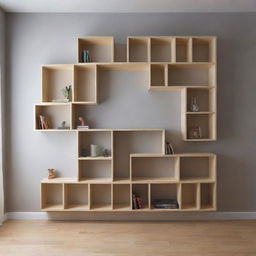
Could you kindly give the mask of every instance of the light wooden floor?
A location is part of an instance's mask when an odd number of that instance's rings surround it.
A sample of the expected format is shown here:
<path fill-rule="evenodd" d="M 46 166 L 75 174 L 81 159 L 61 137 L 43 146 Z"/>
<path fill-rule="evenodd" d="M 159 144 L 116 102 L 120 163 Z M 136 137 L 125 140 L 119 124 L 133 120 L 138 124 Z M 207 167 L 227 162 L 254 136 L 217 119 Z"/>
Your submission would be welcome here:
<path fill-rule="evenodd" d="M 224 256 L 256 256 L 256 221 L 194 222 L 146 222 L 142 223 L 130 222 L 119 222 L 115 223 L 105 222 L 73 222 L 51 221 L 7 221 L 4 225 L 0 227 L 0 256 L 7 256 L 11 255 L 24 256 L 75 256 L 79 255 L 88 256 L 107 256 L 112 255 L 125 256 L 129 255 L 146 256 L 156 255 L 181 256 L 185 255 L 194 256 L 207 256 L 211 255 Z"/>

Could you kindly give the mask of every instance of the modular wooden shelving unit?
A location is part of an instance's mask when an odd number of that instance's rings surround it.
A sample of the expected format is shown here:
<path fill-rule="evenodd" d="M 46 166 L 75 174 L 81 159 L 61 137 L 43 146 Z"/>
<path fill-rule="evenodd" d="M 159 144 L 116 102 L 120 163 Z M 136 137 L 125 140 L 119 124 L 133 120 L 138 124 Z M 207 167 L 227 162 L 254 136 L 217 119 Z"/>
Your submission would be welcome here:
<path fill-rule="evenodd" d="M 45 211 L 188 211 L 216 210 L 216 155 L 209 153 L 165 155 L 165 131 L 160 129 L 101 129 L 77 130 L 77 119 L 84 106 L 98 104 L 98 80 L 101 74 L 101 70 L 142 70 L 148 72 L 149 90 L 154 91 L 166 91 L 181 90 L 181 132 L 183 141 L 212 141 L 216 139 L 216 37 L 174 37 L 170 36 L 150 37 L 136 37 L 127 37 L 127 62 L 115 62 L 113 37 L 86 37 L 78 39 L 78 64 L 43 65 L 42 70 L 42 103 L 35 105 L 35 130 L 44 131 L 71 131 L 77 134 L 78 143 L 77 164 L 77 175 L 73 178 L 57 178 L 52 180 L 44 179 L 41 184 L 41 208 Z M 153 200 L 159 198 L 172 198 L 177 200 L 179 204 L 179 209 L 153 209 Z M 107 157 L 90 157 L 83 152 L 88 150 L 90 144 L 98 144 L 105 148 L 110 150 L 111 154 Z M 69 103 L 54 103 L 53 100 L 62 98 L 61 89 L 70 84 L 73 90 Z M 143 209 L 133 210 L 131 199 L 134 192 L 139 193 L 142 198 Z M 51 120 L 51 125 L 49 129 L 39 129 L 38 120 L 39 115 L 49 116 Z M 194 126 L 200 126 L 202 130 L 202 137 L 195 139 L 190 138 L 189 131 Z M 92 63 L 82 63 L 82 51 L 85 49 L 89 50 L 92 57 Z M 196 112 L 191 112 L 190 103 L 192 97 L 196 97 L 200 110 Z M 62 120 L 66 121 L 66 129 L 57 129 Z"/>

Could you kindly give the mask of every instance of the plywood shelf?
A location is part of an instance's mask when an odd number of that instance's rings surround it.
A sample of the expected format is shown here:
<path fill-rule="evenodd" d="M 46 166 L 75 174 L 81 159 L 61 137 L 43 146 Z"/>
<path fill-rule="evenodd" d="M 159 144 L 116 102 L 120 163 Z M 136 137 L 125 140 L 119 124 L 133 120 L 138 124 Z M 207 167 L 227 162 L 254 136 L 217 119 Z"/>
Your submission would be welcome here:
<path fill-rule="evenodd" d="M 67 211 L 138 212 L 207 211 L 216 210 L 216 155 L 208 153 L 165 155 L 165 129 L 99 129 L 77 130 L 78 118 L 83 116 L 89 125 L 94 123 L 93 117 L 89 115 L 91 109 L 99 103 L 99 80 L 105 71 L 141 71 L 145 73 L 149 90 L 154 91 L 181 91 L 181 116 L 182 140 L 187 141 L 211 141 L 216 140 L 217 134 L 216 123 L 217 115 L 216 98 L 217 90 L 216 67 L 216 37 L 178 36 L 132 36 L 127 38 L 127 62 L 114 62 L 114 37 L 84 37 L 78 39 L 78 64 L 54 65 L 46 65 L 42 67 L 42 103 L 35 106 L 35 130 L 39 131 L 54 132 L 76 131 L 77 139 L 77 177 L 69 178 L 43 179 L 41 186 L 41 208 L 45 211 Z M 179 207 L 175 209 L 154 209 L 154 199 L 172 199 L 177 200 Z M 93 158 L 90 148 L 92 144 L 101 146 L 102 151 L 108 149 L 108 156 L 104 157 L 103 151 Z M 49 129 L 40 129 L 38 119 L 41 114 L 49 118 Z M 142 200 L 142 209 L 132 209 L 133 194 L 137 194 Z M 61 102 L 64 97 L 61 89 L 71 84 L 71 93 L 68 103 Z M 82 55 L 84 50 L 88 51 L 92 61 L 85 64 Z M 196 127 L 200 127 L 200 137 L 191 132 Z M 58 129 L 65 120 L 67 129 Z M 198 105 L 198 109 L 192 108 L 194 101 Z"/>

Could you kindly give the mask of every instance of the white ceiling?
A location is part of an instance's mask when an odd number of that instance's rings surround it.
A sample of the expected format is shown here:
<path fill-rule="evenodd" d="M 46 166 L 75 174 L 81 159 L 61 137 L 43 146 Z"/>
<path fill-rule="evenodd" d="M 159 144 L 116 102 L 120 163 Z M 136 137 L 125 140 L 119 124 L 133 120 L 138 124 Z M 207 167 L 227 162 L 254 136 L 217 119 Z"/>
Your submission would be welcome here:
<path fill-rule="evenodd" d="M 130 12 L 134 13 L 141 12 L 256 12 L 256 0 L 0 0 L 0 5 L 6 12 L 68 12 L 72 13 L 91 12 L 102 12 L 106 13 L 111 12 Z"/>

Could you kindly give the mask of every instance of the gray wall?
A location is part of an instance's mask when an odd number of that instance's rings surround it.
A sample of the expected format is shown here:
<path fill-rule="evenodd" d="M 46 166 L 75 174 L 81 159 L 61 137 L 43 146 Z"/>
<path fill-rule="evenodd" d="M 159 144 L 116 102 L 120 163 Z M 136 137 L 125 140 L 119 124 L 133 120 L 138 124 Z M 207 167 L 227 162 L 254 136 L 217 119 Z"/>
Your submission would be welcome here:
<path fill-rule="evenodd" d="M 256 31 L 253 27 L 256 23 L 256 14 L 237 13 L 205 14 L 198 13 L 190 14 L 174 13 L 170 14 L 7 14 L 7 93 L 6 97 L 8 137 L 7 211 L 39 211 L 39 188 L 40 180 L 46 176 L 48 167 L 58 168 L 64 176 L 75 176 L 75 150 L 76 142 L 74 133 L 42 133 L 33 131 L 33 104 L 40 102 L 40 65 L 54 63 L 76 63 L 77 37 L 89 35 L 113 35 L 118 43 L 124 43 L 128 35 L 218 35 L 218 141 L 209 143 L 186 143 L 181 141 L 180 130 L 180 92 L 148 92 L 143 77 L 139 74 L 129 75 L 117 72 L 115 76 L 104 73 L 104 82 L 100 85 L 101 93 L 103 100 L 102 105 L 88 108 L 88 115 L 92 117 L 92 124 L 99 128 L 159 127 L 167 129 L 167 137 L 172 141 L 177 152 L 216 152 L 218 156 L 218 210 L 223 211 L 256 211 L 256 171 L 255 153 L 256 147 L 256 122 L 255 114 L 256 78 L 255 74 L 256 58 Z M 155 214 L 150 217 L 157 219 L 160 215 Z"/>

